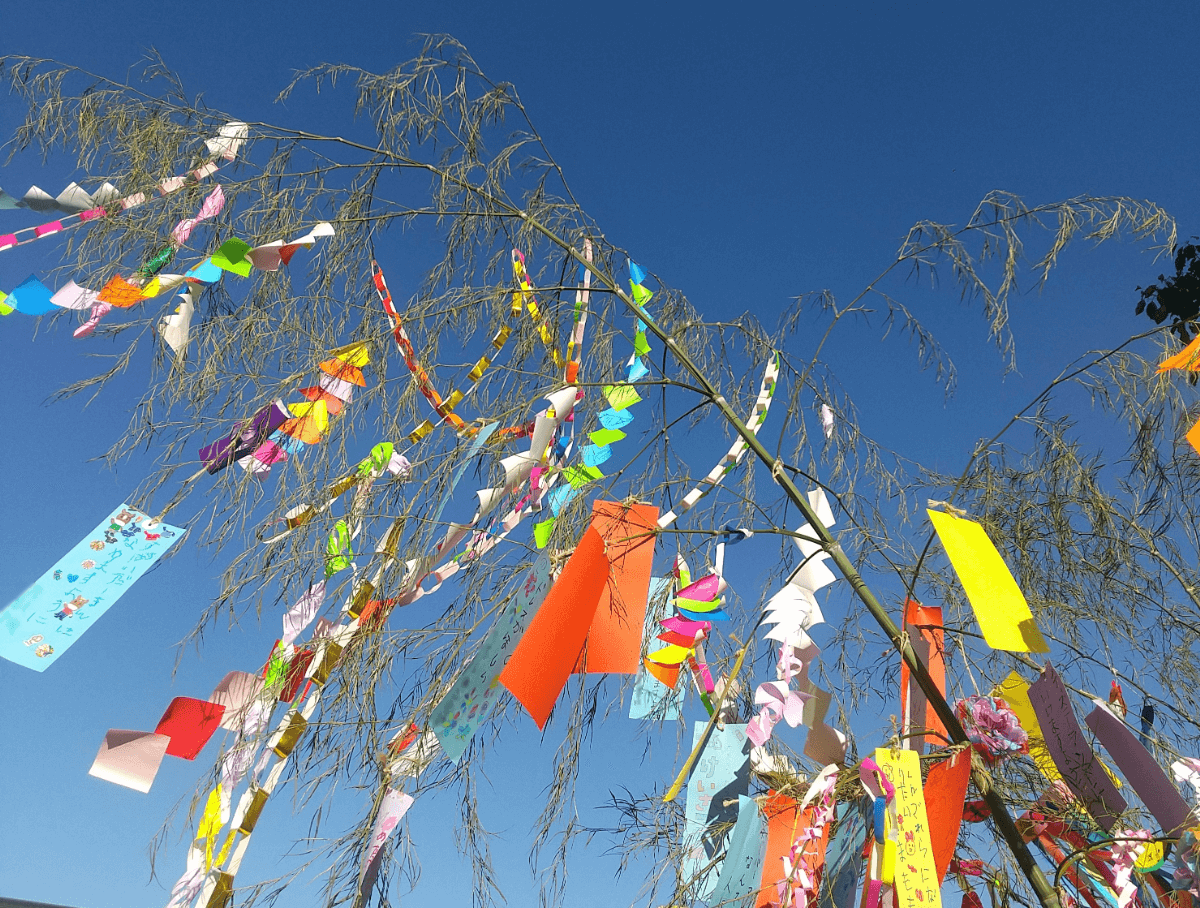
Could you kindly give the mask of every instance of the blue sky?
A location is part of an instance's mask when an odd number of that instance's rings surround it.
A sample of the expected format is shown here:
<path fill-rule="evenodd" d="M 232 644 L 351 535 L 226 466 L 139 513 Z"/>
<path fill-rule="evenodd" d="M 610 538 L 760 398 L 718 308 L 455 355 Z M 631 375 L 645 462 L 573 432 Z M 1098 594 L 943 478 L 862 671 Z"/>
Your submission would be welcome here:
<path fill-rule="evenodd" d="M 803 292 L 824 288 L 849 299 L 883 268 L 915 220 L 963 223 L 986 192 L 1005 188 L 1036 204 L 1086 193 L 1149 198 L 1177 216 L 1183 237 L 1200 231 L 1194 161 L 1200 130 L 1186 100 L 1197 76 L 1198 10 L 1192 4 L 903 4 L 712 6 L 355 3 L 209 4 L 190 9 L 118 0 L 97 7 L 48 0 L 5 10 L 0 52 L 52 57 L 119 78 L 151 43 L 209 105 L 245 117 L 304 127 L 319 123 L 333 107 L 301 96 L 279 109 L 269 103 L 295 69 L 334 60 L 381 71 L 413 55 L 418 33 L 447 32 L 460 39 L 491 78 L 512 82 L 584 206 L 607 234 L 715 318 L 752 309 L 769 325 Z M 0 828 L 0 895 L 98 908 L 162 904 L 165 892 L 149 879 L 148 845 L 163 817 L 207 769 L 211 749 L 194 764 L 167 761 L 150 796 L 140 796 L 85 774 L 106 728 L 150 728 L 171 696 L 204 696 L 229 667 L 256 668 L 275 635 L 275 619 L 208 638 L 200 653 L 173 648 L 216 589 L 222 561 L 191 546 L 145 578 L 63 662 L 41 676 L 0 662 L 7 804 Z M 980 319 L 948 286 L 936 295 L 895 279 L 888 290 L 916 304 L 964 370 L 958 394 L 947 403 L 903 342 L 867 329 L 838 337 L 827 352 L 874 434 L 896 450 L 952 469 L 1079 351 L 1116 342 L 1150 325 L 1133 317 L 1134 289 L 1166 268 L 1131 245 L 1072 250 L 1045 290 L 1014 300 L 1019 373 L 1006 376 Z M 14 315 L 0 324 L 6 387 L 3 494 L 7 544 L 0 563 L 0 602 L 10 601 L 132 489 L 150 460 L 135 458 L 111 471 L 95 460 L 125 428 L 129 398 L 107 392 L 84 410 L 81 400 L 45 405 L 53 389 L 97 370 L 97 349 Z M 525 722 L 507 733 L 486 768 L 507 893 L 514 904 L 529 904 L 537 888 L 524 863 L 525 843 L 545 776 L 524 768 L 546 765 L 556 747 Z M 467 891 L 452 841 L 453 801 L 432 799 L 413 808 L 413 840 L 424 866 L 415 904 Z M 646 762 L 631 725 L 610 724 L 585 776 L 593 804 L 609 789 L 672 773 L 676 739 L 669 733 Z M 272 876 L 289 842 L 305 833 L 307 820 L 288 821 L 290 791 L 272 804 L 240 880 Z M 566 904 L 590 904 L 617 866 L 599 842 L 576 856 Z M 56 190 L 73 176 L 62 162 L 23 155 L 0 169 L 0 187 L 21 193 L 31 182 Z M 0 287 L 9 289 L 39 265 L 32 253 L 0 252 Z M 185 846 L 177 840 L 164 850 L 159 870 L 169 886 L 182 865 Z M 634 900 L 640 872 L 634 870 L 605 902 Z M 281 905 L 317 905 L 318 888 L 295 888 Z M 0 211 L 0 227 L 31 224 L 26 213 Z M 351 817 L 368 794 L 349 790 L 342 801 Z M 12 126 L 12 104 L 0 98 L 0 132 Z"/>

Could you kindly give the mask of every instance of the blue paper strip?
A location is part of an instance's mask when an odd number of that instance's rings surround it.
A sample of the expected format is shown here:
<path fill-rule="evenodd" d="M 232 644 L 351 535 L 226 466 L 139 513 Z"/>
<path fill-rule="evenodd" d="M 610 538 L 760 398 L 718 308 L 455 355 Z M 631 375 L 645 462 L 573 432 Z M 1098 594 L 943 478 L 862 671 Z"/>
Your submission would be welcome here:
<path fill-rule="evenodd" d="M 147 515 L 123 503 L 98 527 L 55 563 L 40 579 L 0 612 L 0 657 L 40 672 L 53 663 L 117 601 L 171 546 L 184 531 L 179 528 L 160 523 L 146 529 Z"/>
<path fill-rule="evenodd" d="M 630 259 L 628 259 L 628 266 L 631 279 L 634 283 L 641 284 L 646 280 L 646 274 L 642 268 Z"/>
<path fill-rule="evenodd" d="M 203 262 L 189 270 L 185 275 L 185 277 L 194 279 L 203 283 L 208 284 L 216 283 L 221 280 L 223 273 L 222 269 L 212 263 L 211 258 L 206 258 Z"/>
<path fill-rule="evenodd" d="M 731 834 L 724 861 L 720 866 L 718 882 L 708 900 L 712 904 L 718 904 L 732 908 L 752 908 L 761 880 L 767 844 L 768 828 L 756 801 L 744 795 L 739 795 L 738 818 Z"/>
<path fill-rule="evenodd" d="M 517 594 L 506 606 L 481 643 L 477 652 L 430 714 L 429 725 L 449 759 L 458 761 L 467 748 L 476 731 L 487 717 L 504 689 L 499 683 L 499 676 L 551 587 L 549 554 L 543 552 L 535 562 Z"/>
<path fill-rule="evenodd" d="M 868 799 L 863 798 L 855 802 L 839 805 L 837 826 L 827 847 L 825 863 L 825 876 L 820 889 L 818 908 L 852 908 L 862 864 L 863 845 L 867 835 L 866 814 Z"/>
<path fill-rule="evenodd" d="M 678 718 L 681 714 L 681 703 L 686 688 L 683 684 L 676 689 L 669 688 L 648 672 L 643 664 L 639 668 L 631 698 L 629 717 L 633 719 L 652 718 L 658 720 L 669 720 Z M 642 640 L 642 653 L 657 645 L 656 636 L 660 629 L 658 621 L 672 614 L 670 599 L 667 594 L 671 584 L 670 578 L 652 578 L 649 589 L 649 607 L 647 608 Z"/>
<path fill-rule="evenodd" d="M 629 382 L 636 382 L 648 375 L 650 371 L 648 367 L 644 364 L 641 358 L 634 356 L 628 364 L 626 380 Z"/>
<path fill-rule="evenodd" d="M 450 484 L 441 497 L 430 524 L 436 531 L 443 512 L 456 487 L 475 456 L 499 426 L 499 422 L 493 422 L 481 428 L 476 435 L 466 453 L 457 466 L 451 478 Z"/>
<path fill-rule="evenodd" d="M 621 410 L 616 410 L 609 408 L 599 413 L 598 418 L 602 426 L 607 429 L 621 429 L 630 424 L 634 418 L 633 414 L 627 409 Z"/>
<path fill-rule="evenodd" d="M 611 458 L 612 454 L 611 445 L 586 445 L 582 451 L 582 458 L 585 466 L 597 467 L 604 463 Z"/>
<path fill-rule="evenodd" d="M 709 735 L 688 783 L 685 816 L 684 854 L 681 864 L 681 885 L 693 885 L 691 891 L 694 898 L 707 900 L 716 886 L 719 875 L 715 867 L 704 870 L 721 850 L 728 827 L 736 818 L 733 806 L 726 807 L 725 802 L 748 793 L 749 787 L 751 741 L 746 737 L 746 724 L 726 724 L 723 728 L 716 726 Z M 696 721 L 694 725 L 693 749 L 702 742 L 708 721 Z M 719 834 L 711 830 L 718 825 L 724 828 Z"/>

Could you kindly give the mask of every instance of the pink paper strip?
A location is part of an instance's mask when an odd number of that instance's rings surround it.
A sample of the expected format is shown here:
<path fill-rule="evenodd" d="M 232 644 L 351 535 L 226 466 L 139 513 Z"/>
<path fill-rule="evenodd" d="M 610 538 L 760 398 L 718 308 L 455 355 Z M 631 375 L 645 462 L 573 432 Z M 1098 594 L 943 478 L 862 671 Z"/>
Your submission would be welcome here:
<path fill-rule="evenodd" d="M 0 235 L 0 250 L 1 250 L 16 246 L 18 243 L 17 237 L 13 234 L 6 235 Z"/>
<path fill-rule="evenodd" d="M 1111 756 L 1150 812 L 1159 823 L 1165 835 L 1173 835 L 1183 828 L 1188 819 L 1189 807 L 1158 763 L 1125 724 L 1101 701 L 1095 700 L 1096 706 L 1086 717 L 1086 723 Z"/>
<path fill-rule="evenodd" d="M 35 236 L 39 238 L 63 230 L 63 225 L 61 221 L 52 221 L 34 228 Z"/>
<path fill-rule="evenodd" d="M 1052 664 L 1048 662 L 1038 679 L 1029 688 L 1029 696 L 1053 761 L 1069 787 L 1087 808 L 1100 826 L 1107 831 L 1111 830 L 1119 814 L 1127 808 L 1126 802 L 1104 770 L 1103 766 L 1084 738 L 1065 686 Z"/>

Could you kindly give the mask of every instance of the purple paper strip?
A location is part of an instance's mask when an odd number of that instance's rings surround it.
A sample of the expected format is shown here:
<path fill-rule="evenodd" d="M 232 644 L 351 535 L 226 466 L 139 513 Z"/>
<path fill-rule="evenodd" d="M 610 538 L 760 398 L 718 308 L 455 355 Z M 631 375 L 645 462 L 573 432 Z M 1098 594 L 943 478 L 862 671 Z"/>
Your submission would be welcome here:
<path fill-rule="evenodd" d="M 209 474 L 215 474 L 240 458 L 249 455 L 286 421 L 291 418 L 291 414 L 279 400 L 255 413 L 249 423 L 236 424 L 229 435 L 200 448 L 199 455 Z"/>
<path fill-rule="evenodd" d="M 1189 814 L 1189 807 L 1155 759 L 1137 739 L 1132 731 L 1100 701 L 1096 699 L 1096 708 L 1086 716 L 1086 723 L 1109 753 L 1166 835 L 1173 835 L 1185 826 Z"/>
<path fill-rule="evenodd" d="M 1126 802 L 1104 770 L 1103 766 L 1086 741 L 1070 702 L 1068 691 L 1053 666 L 1048 662 L 1038 679 L 1029 688 L 1029 696 L 1043 733 L 1047 747 L 1057 768 L 1068 786 L 1086 807 L 1098 824 L 1107 831 L 1111 830 L 1119 814 L 1127 808 Z"/>

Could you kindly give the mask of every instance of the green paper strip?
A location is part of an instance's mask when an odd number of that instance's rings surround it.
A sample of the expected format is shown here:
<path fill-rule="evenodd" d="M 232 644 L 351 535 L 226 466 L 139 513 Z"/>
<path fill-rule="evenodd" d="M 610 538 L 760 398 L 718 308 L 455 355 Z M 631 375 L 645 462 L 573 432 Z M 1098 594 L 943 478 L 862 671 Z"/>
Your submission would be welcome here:
<path fill-rule="evenodd" d="M 678 607 L 687 611 L 696 612 L 707 612 L 716 610 L 721 607 L 722 602 L 720 597 L 708 601 L 694 600 L 680 597 L 676 597 L 675 601 Z"/>
<path fill-rule="evenodd" d="M 243 277 L 248 277 L 253 264 L 244 258 L 252 247 L 237 238 L 232 238 L 223 244 L 211 258 L 212 264 L 223 270 L 231 272 Z"/>
<path fill-rule="evenodd" d="M 626 437 L 626 433 L 618 429 L 601 429 L 594 432 L 590 433 L 589 438 L 593 443 L 599 446 L 607 445 L 621 440 Z"/>
<path fill-rule="evenodd" d="M 552 517 L 544 521 L 534 524 L 534 536 L 536 545 L 538 549 L 545 548 L 550 538 L 556 519 Z"/>
<path fill-rule="evenodd" d="M 634 404 L 639 403 L 642 399 L 638 394 L 636 388 L 631 385 L 623 384 L 614 386 L 610 385 L 604 388 L 604 395 L 611 408 L 618 411 L 625 409 Z"/>
<path fill-rule="evenodd" d="M 647 355 L 651 349 L 646 337 L 644 330 L 639 329 L 635 334 L 634 349 L 635 354 L 640 356 Z"/>
<path fill-rule="evenodd" d="M 603 478 L 604 474 L 598 468 L 594 467 L 578 466 L 564 468 L 562 475 L 570 484 L 574 488 L 578 489 L 598 479 Z"/>
<path fill-rule="evenodd" d="M 649 302 L 653 295 L 653 293 L 640 284 L 636 284 L 631 281 L 632 296 L 635 303 L 639 306 L 643 307 Z"/>
<path fill-rule="evenodd" d="M 7 298 L 8 294 L 0 290 L 0 316 L 6 316 L 16 310 L 11 306 L 5 305 L 3 301 Z"/>

